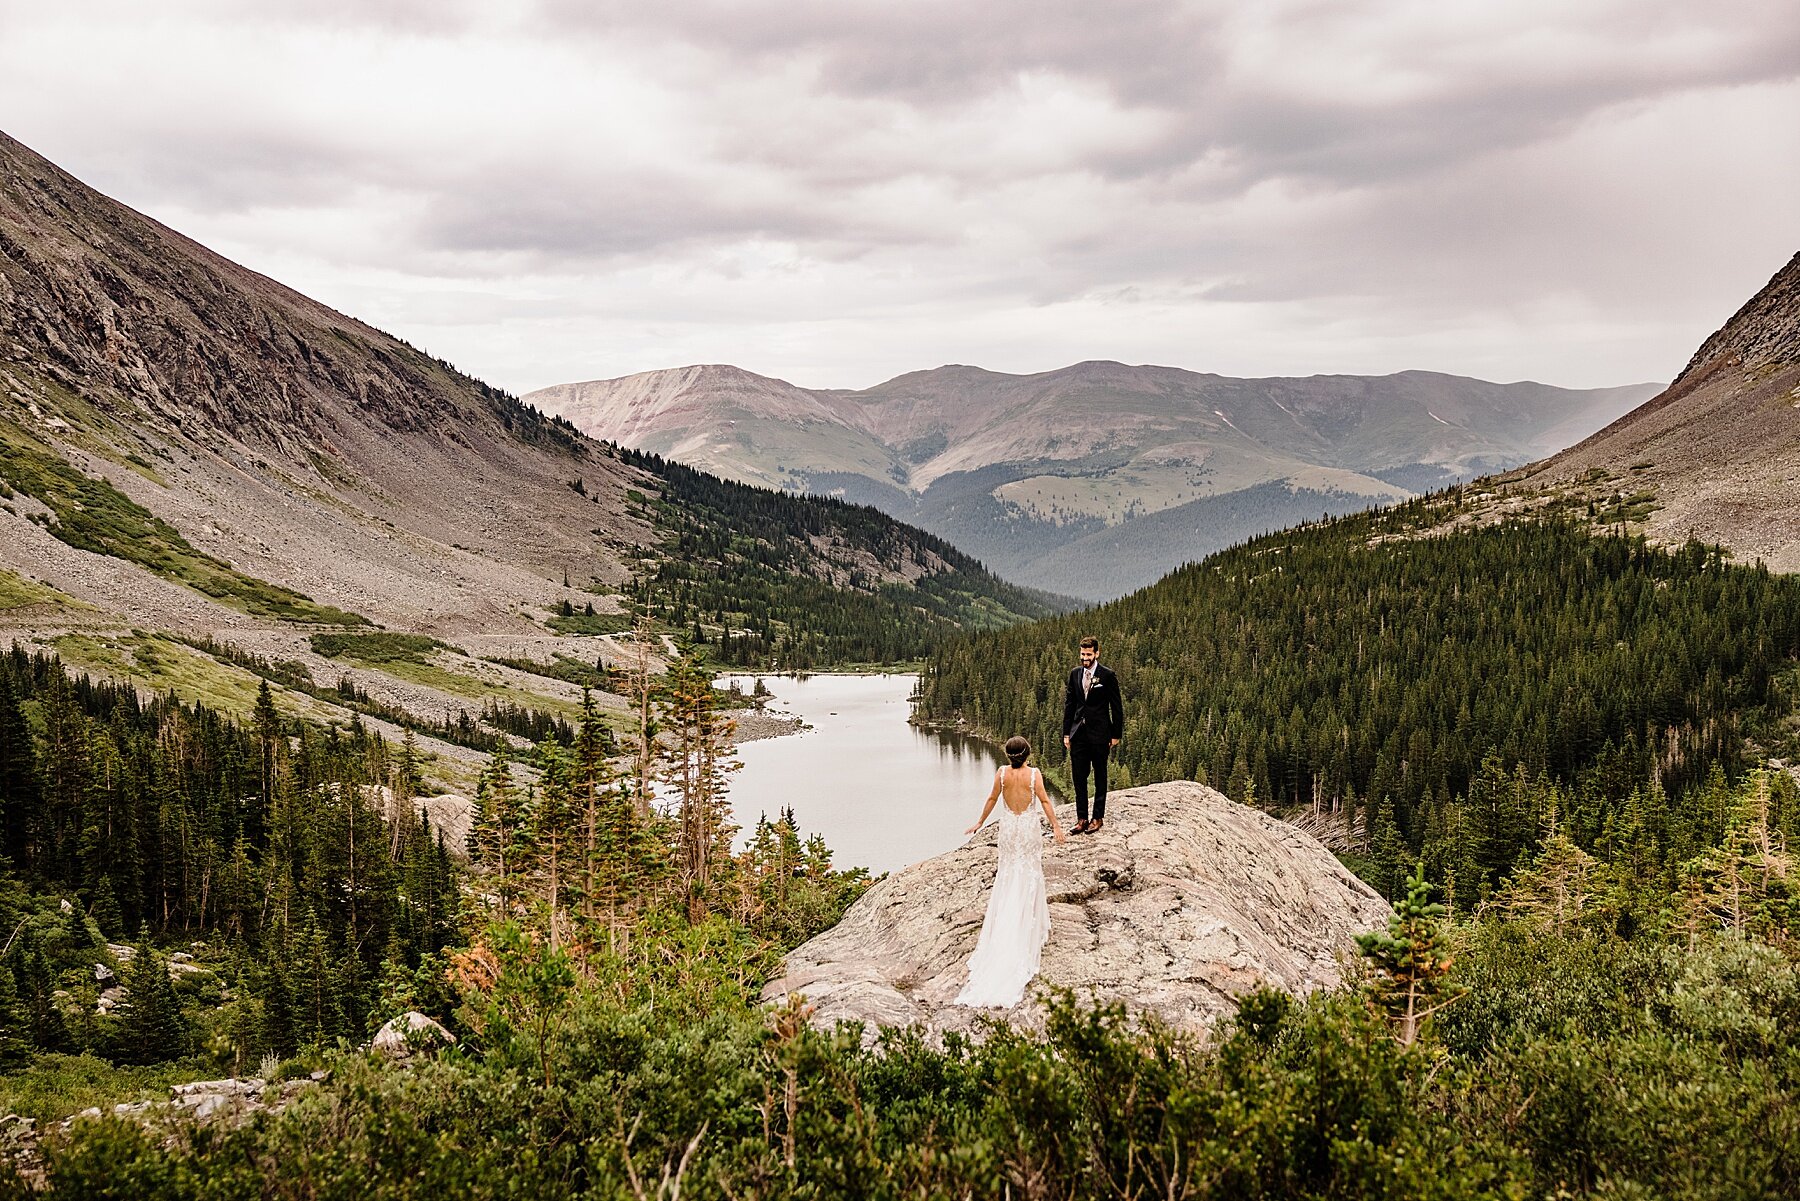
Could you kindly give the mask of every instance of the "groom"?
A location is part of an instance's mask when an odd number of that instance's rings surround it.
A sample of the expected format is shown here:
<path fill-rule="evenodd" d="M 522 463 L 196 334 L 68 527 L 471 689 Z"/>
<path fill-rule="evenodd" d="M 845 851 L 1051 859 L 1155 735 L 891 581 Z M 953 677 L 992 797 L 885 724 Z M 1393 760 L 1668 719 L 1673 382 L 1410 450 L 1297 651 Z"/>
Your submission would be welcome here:
<path fill-rule="evenodd" d="M 1103 828 L 1107 787 L 1107 766 L 1110 749 L 1118 744 L 1123 734 L 1123 703 L 1117 677 L 1110 669 L 1099 664 L 1099 639 L 1088 635 L 1079 641 L 1080 666 L 1071 672 L 1066 686 L 1063 725 L 1063 743 L 1068 750 L 1075 791 L 1078 823 L 1070 831 L 1075 834 L 1098 832 Z M 1094 779 L 1094 819 L 1088 819 L 1088 776 L 1091 768 Z"/>

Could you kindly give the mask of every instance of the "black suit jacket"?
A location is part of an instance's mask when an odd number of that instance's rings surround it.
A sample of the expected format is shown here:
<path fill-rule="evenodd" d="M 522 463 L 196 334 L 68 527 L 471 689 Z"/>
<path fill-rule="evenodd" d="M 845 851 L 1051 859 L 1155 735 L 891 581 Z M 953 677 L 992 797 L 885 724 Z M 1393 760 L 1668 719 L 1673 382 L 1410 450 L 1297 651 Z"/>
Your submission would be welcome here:
<path fill-rule="evenodd" d="M 1117 676 L 1105 665 L 1096 665 L 1092 687 L 1084 697 L 1081 683 L 1083 670 L 1078 667 L 1070 673 L 1066 685 L 1063 724 L 1063 736 L 1099 745 L 1123 738 L 1123 702 Z"/>

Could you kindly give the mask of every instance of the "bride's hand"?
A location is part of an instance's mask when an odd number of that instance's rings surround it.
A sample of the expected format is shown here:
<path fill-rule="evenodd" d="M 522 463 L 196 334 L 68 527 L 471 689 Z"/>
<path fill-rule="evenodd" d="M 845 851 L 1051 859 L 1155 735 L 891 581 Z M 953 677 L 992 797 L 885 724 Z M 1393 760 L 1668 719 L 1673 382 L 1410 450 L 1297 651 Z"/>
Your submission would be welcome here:
<path fill-rule="evenodd" d="M 980 823 L 973 825 L 965 830 L 965 835 L 972 835 L 980 829 Z"/>
<path fill-rule="evenodd" d="M 1057 844 L 1063 844 L 1067 842 L 1067 836 L 1065 831 L 1059 827 L 1053 833 L 1053 841 Z"/>

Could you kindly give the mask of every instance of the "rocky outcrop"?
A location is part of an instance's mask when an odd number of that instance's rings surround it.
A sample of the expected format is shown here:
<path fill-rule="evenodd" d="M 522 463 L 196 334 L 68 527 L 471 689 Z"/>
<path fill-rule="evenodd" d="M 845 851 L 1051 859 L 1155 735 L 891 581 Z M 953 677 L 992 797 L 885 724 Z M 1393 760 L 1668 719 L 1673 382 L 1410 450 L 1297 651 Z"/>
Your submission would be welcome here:
<path fill-rule="evenodd" d="M 11 1113 L 0 1118 L 0 1162 L 16 1170 L 30 1186 L 41 1191 L 46 1185 L 40 1142 L 45 1133 L 63 1139 L 78 1123 L 110 1117 L 135 1121 L 166 1138 L 188 1138 L 197 1125 L 239 1126 L 261 1115 L 280 1112 L 302 1094 L 329 1078 L 328 1072 L 314 1070 L 308 1078 L 281 1080 L 228 1078 L 172 1084 L 169 1099 L 117 1103 L 105 1110 L 93 1106 L 40 1128 L 36 1119 Z"/>
<path fill-rule="evenodd" d="M 372 1050 L 391 1059 L 403 1060 L 420 1051 L 434 1050 L 455 1044 L 458 1040 L 445 1027 L 419 1011 L 408 1011 L 386 1022 L 375 1035 L 370 1045 Z"/>
<path fill-rule="evenodd" d="M 1044 846 L 1052 926 L 1038 981 L 1102 1002 L 1119 1002 L 1183 1028 L 1201 1029 L 1235 1011 L 1235 997 L 1265 985 L 1298 994 L 1338 983 L 1354 935 L 1382 924 L 1390 913 L 1387 904 L 1309 835 L 1199 783 L 1170 782 L 1113 793 L 1104 832 Z M 979 1012 L 953 1006 L 979 933 L 994 873 L 996 849 L 992 824 L 963 847 L 897 872 L 875 886 L 850 909 L 841 923 L 793 951 L 763 999 L 777 1004 L 802 995 L 821 1025 L 857 1019 L 869 1025 L 920 1026 L 932 1031 L 973 1029 Z M 1017 1026 L 1036 1027 L 1042 1008 L 1029 991 L 1022 1005 L 998 1015 Z"/>

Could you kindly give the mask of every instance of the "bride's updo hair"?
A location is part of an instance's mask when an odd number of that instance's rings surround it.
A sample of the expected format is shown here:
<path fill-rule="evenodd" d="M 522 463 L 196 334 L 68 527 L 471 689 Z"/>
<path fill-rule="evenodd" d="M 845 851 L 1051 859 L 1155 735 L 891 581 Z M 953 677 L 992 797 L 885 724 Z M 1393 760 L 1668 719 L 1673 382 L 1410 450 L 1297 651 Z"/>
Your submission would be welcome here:
<path fill-rule="evenodd" d="M 1015 768 L 1022 767 L 1030 754 L 1031 748 L 1029 741 L 1022 736 L 1014 735 L 1004 745 L 1004 750 L 1010 761 L 1011 766 Z"/>

